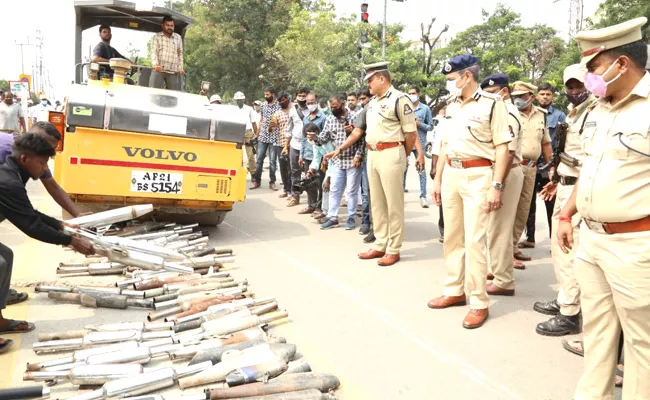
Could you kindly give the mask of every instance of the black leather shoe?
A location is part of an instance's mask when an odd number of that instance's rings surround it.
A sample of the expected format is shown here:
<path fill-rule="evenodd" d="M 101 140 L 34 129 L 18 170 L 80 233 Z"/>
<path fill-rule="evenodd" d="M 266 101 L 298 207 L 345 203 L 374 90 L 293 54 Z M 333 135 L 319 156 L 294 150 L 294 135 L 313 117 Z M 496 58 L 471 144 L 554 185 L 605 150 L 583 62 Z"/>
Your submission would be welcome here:
<path fill-rule="evenodd" d="M 373 243 L 376 239 L 373 231 L 371 230 L 369 233 L 363 240 L 366 243 Z"/>
<path fill-rule="evenodd" d="M 534 310 L 542 314 L 554 316 L 560 314 L 560 307 L 556 300 L 544 302 L 536 302 L 534 305 Z"/>
<path fill-rule="evenodd" d="M 545 322 L 538 324 L 536 328 L 536 332 L 541 335 L 548 336 L 561 336 L 577 334 L 581 332 L 580 321 L 580 314 L 573 316 L 567 316 L 559 314 Z"/>

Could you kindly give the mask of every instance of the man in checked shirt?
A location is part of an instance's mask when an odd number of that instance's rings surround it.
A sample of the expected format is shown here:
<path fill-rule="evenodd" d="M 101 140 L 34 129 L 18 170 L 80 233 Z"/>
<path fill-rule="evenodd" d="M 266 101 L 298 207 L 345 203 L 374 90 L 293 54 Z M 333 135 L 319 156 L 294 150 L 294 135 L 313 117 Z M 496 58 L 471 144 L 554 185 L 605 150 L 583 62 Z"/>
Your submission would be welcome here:
<path fill-rule="evenodd" d="M 159 88 L 163 88 L 163 82 L 168 90 L 181 90 L 180 75 L 184 75 L 183 64 L 183 42 L 181 36 L 174 32 L 174 21 L 172 17 L 168 15 L 163 17 L 162 26 L 162 32 L 158 33 L 153 37 L 151 55 L 154 69 L 151 73 L 149 84 L 150 87 Z"/>
<path fill-rule="evenodd" d="M 363 150 L 366 140 L 362 138 L 354 144 L 346 149 L 341 151 L 339 155 L 331 159 L 329 170 L 331 178 L 331 186 L 329 196 L 329 209 L 327 215 L 328 221 L 321 225 L 322 230 L 338 227 L 338 214 L 343 190 L 347 187 L 348 213 L 346 225 L 346 230 L 351 230 L 355 228 L 355 219 L 361 181 Z M 346 108 L 346 97 L 344 93 L 333 95 L 330 99 L 330 104 L 332 115 L 326 118 L 323 130 L 319 136 L 321 142 L 332 140 L 337 147 L 343 144 L 354 129 L 354 125 L 357 113 Z"/>

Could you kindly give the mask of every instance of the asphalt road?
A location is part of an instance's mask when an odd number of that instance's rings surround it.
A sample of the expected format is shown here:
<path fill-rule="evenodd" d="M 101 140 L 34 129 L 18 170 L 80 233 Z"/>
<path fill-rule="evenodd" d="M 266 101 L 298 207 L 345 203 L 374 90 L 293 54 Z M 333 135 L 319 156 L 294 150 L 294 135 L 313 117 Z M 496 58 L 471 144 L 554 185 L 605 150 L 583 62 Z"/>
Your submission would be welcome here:
<path fill-rule="evenodd" d="M 410 191 L 406 195 L 406 231 L 401 263 L 389 268 L 378 267 L 374 261 L 360 261 L 356 255 L 367 248 L 358 232 L 340 228 L 324 231 L 308 216 L 296 215 L 302 205 L 287 209 L 285 200 L 269 190 L 265 180 L 261 189 L 249 193 L 245 202 L 237 205 L 223 224 L 212 231 L 210 240 L 215 246 L 232 248 L 238 257 L 232 274 L 248 278 L 252 291 L 261 296 L 274 295 L 290 314 L 290 322 L 273 328 L 273 334 L 287 337 L 310 362 L 314 371 L 335 373 L 343 384 L 337 396 L 342 399 L 522 399 L 570 399 L 583 368 L 583 359 L 563 350 L 560 338 L 543 337 L 535 333 L 535 325 L 548 318 L 533 311 L 534 301 L 552 298 L 555 293 L 544 207 L 538 207 L 537 244 L 526 270 L 516 272 L 517 285 L 515 297 L 493 297 L 488 321 L 481 329 L 467 330 L 460 325 L 469 308 L 461 307 L 444 310 L 430 310 L 426 306 L 427 301 L 440 294 L 445 271 L 437 226 L 438 212 L 436 207 L 424 209 L 419 205 L 417 176 L 411 167 L 407 180 Z M 73 305 L 54 305 L 43 295 L 31 294 L 28 302 L 8 308 L 5 315 L 37 322 L 37 331 L 23 335 L 4 335 L 16 341 L 13 351 L 0 357 L 0 370 L 11 372 L 0 374 L 0 387 L 23 385 L 22 376 L 26 362 L 40 359 L 30 350 L 38 332 L 79 329 L 88 324 L 142 320 L 144 312 L 88 309 Z M 14 282 L 19 285 L 56 281 L 55 269 L 59 261 L 74 259 L 74 253 L 29 239 L 6 222 L 0 225 L 0 238 L 15 251 Z M 29 182 L 29 191 L 35 207 L 56 216 L 58 209 L 38 182 Z M 113 282 L 114 278 L 68 278 L 69 282 L 98 283 Z M 65 388 L 54 388 L 52 397 L 65 395 Z"/>

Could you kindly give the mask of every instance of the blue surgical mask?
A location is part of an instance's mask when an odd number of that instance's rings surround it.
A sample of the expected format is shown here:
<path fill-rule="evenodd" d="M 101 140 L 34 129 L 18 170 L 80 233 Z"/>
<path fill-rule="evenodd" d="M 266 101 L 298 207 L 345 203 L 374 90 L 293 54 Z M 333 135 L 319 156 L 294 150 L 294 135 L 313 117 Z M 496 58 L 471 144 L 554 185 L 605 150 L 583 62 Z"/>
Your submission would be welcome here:
<path fill-rule="evenodd" d="M 41 103 L 42 105 L 46 106 L 47 105 L 47 101 L 46 100 L 42 100 Z"/>

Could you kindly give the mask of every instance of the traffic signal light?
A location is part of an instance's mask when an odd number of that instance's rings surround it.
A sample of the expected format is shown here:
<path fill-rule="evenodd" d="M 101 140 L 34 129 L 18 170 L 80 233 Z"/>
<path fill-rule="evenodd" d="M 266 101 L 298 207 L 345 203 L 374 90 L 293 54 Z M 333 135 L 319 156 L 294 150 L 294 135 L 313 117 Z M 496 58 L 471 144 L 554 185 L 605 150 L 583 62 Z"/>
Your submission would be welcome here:
<path fill-rule="evenodd" d="M 368 41 L 368 37 L 367 32 L 363 31 L 361 31 L 360 36 L 360 42 L 363 43 L 367 43 Z"/>
<path fill-rule="evenodd" d="M 370 22 L 368 21 L 369 15 L 367 11 L 368 11 L 368 4 L 366 3 L 362 3 L 361 6 L 361 21 L 366 23 Z"/>

